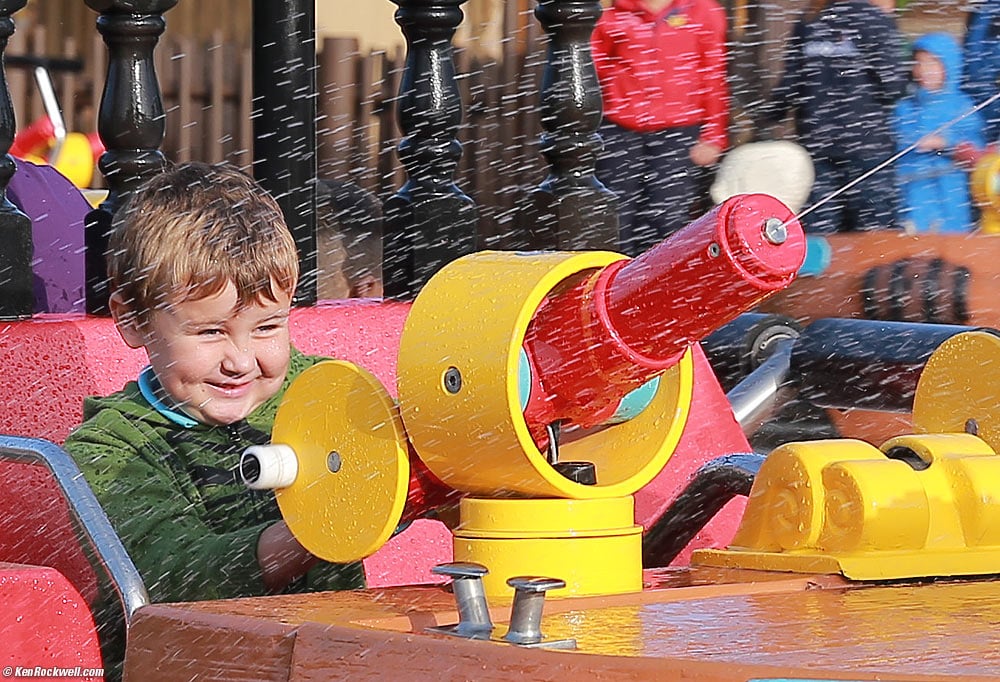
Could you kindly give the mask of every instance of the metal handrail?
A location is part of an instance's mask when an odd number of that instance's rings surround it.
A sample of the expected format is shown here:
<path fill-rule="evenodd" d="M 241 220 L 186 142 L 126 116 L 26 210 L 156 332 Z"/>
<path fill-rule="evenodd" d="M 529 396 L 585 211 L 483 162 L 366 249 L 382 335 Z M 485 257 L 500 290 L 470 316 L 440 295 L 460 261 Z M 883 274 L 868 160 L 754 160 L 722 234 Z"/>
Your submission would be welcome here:
<path fill-rule="evenodd" d="M 97 499 L 84 478 L 79 468 L 66 451 L 55 444 L 44 439 L 9 436 L 0 436 L 0 460 L 32 463 L 45 466 L 52 474 L 79 525 L 80 529 L 93 549 L 97 559 L 118 595 L 125 619 L 127 629 L 136 611 L 150 602 L 146 589 L 139 573 Z"/>

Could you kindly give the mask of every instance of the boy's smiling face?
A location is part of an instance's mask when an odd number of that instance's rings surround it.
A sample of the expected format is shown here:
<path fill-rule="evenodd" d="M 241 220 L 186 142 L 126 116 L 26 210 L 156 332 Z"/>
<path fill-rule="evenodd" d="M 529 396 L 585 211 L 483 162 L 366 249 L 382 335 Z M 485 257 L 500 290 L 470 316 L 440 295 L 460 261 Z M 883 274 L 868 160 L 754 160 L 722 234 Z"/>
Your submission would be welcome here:
<path fill-rule="evenodd" d="M 221 292 L 204 298 L 184 301 L 153 312 L 143 325 L 121 314 L 127 312 L 112 296 L 112 310 L 124 339 L 132 347 L 145 346 L 155 375 L 171 400 L 187 414 L 200 422 L 212 425 L 230 424 L 244 418 L 279 391 L 288 369 L 290 349 L 288 319 L 292 294 L 272 287 L 278 300 L 256 302 L 242 309 L 237 306 L 237 290 L 230 281 Z"/>

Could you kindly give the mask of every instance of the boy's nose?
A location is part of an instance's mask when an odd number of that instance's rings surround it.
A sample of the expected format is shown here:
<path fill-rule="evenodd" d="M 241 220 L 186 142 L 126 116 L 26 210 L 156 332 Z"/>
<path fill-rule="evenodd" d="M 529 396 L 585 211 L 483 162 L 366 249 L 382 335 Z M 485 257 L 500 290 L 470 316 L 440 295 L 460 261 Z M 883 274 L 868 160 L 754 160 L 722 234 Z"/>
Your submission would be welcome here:
<path fill-rule="evenodd" d="M 225 371 L 234 374 L 241 374 L 249 372 L 253 369 L 255 362 L 255 356 L 251 344 L 244 342 L 233 341 L 229 344 L 229 348 L 223 358 L 222 366 Z"/>

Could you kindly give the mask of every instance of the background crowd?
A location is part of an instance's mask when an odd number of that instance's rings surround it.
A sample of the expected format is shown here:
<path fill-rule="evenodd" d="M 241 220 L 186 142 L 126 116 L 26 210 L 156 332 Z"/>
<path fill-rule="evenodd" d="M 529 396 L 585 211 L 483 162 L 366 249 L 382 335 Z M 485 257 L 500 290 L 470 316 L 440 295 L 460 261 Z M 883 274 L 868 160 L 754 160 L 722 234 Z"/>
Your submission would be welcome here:
<path fill-rule="evenodd" d="M 808 232 L 821 233 L 901 228 L 911 232 L 969 232 L 977 226 L 969 191 L 969 170 L 1000 134 L 1000 108 L 995 101 L 980 112 L 973 110 L 996 93 L 1000 66 L 1000 3 L 981 2 L 970 9 L 963 47 L 955 36 L 942 32 L 922 35 L 907 46 L 896 24 L 894 3 L 883 0 L 812 0 L 798 20 L 785 44 L 782 76 L 765 100 L 750 108 L 756 139 L 768 139 L 776 125 L 791 117 L 795 141 L 808 152 L 814 172 L 800 177 L 811 185 L 804 225 Z M 600 19 L 591 42 L 606 104 L 601 132 L 607 146 L 598 167 L 599 178 L 619 195 L 622 250 L 632 255 L 683 226 L 697 209 L 696 169 L 727 163 L 727 129 L 729 106 L 726 72 L 725 15 L 715 0 L 615 0 Z M 738 156 L 740 168 L 732 173 L 759 174 L 761 158 L 748 153 Z"/>

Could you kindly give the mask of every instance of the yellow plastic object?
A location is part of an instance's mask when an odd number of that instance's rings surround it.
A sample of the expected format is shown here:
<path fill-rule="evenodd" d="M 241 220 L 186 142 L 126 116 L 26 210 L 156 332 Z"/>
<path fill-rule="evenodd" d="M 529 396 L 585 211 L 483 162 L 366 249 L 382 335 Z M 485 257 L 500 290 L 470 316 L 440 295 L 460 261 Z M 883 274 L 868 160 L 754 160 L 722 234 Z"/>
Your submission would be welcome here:
<path fill-rule="evenodd" d="M 72 182 L 77 188 L 86 188 L 90 186 L 93 176 L 96 162 L 91 144 L 86 135 L 78 132 L 72 132 L 67 134 L 61 146 L 57 157 L 51 160 L 52 165 Z"/>
<path fill-rule="evenodd" d="M 107 189 L 82 189 L 81 191 L 84 197 L 93 208 L 98 208 L 107 199 L 109 192 Z"/>
<path fill-rule="evenodd" d="M 834 440 L 787 444 L 775 450 L 765 462 L 755 480 L 740 529 L 728 550 L 699 550 L 694 553 L 693 564 L 801 572 L 840 573 L 852 579 L 873 580 L 1000 573 L 1000 457 L 982 439 L 963 433 L 900 436 L 887 442 L 880 449 L 858 440 Z"/>
<path fill-rule="evenodd" d="M 921 374 L 914 397 L 913 414 L 914 430 L 919 433 L 939 433 L 973 431 L 996 451 L 1000 451 L 1000 336 L 995 332 L 977 330 L 958 334 L 943 342 L 930 356 Z"/>
<path fill-rule="evenodd" d="M 501 499 L 463 498 L 460 510 L 461 522 L 454 532 L 455 560 L 481 563 L 490 569 L 484 579 L 484 590 L 489 597 L 511 599 L 514 591 L 505 582 L 512 577 L 526 575 L 553 577 L 565 580 L 566 588 L 548 593 L 553 597 L 615 594 L 640 591 L 642 586 L 641 542 L 642 527 L 634 524 L 633 497 L 582 499 Z"/>
<path fill-rule="evenodd" d="M 977 163 L 971 174 L 970 181 L 971 193 L 976 204 L 981 209 L 980 232 L 993 234 L 1000 233 L 1000 154 L 987 154 Z"/>
<path fill-rule="evenodd" d="M 324 560 L 341 563 L 359 560 L 375 552 L 389 539 L 396 528 L 406 502 L 409 480 L 409 462 L 405 437 L 395 404 L 380 382 L 364 369 L 344 361 L 324 361 L 306 370 L 289 387 L 278 409 L 272 434 L 272 442 L 291 446 L 298 458 L 298 476 L 293 484 L 275 492 L 284 519 L 292 532 L 305 548 Z"/>
<path fill-rule="evenodd" d="M 526 331 L 539 304 L 553 291 L 568 286 L 625 256 L 604 252 L 556 253 L 518 253 L 482 252 L 455 260 L 432 277 L 414 302 L 402 334 L 398 364 L 399 399 L 408 436 L 421 459 L 444 482 L 455 489 L 482 496 L 510 495 L 583 499 L 628 496 L 646 484 L 662 469 L 682 434 L 691 401 L 693 364 L 690 352 L 661 377 L 659 389 L 651 404 L 636 418 L 560 446 L 560 458 L 565 461 L 587 461 L 595 463 L 598 485 L 577 484 L 555 471 L 532 441 L 520 408 L 518 383 L 519 355 Z M 444 380 L 447 372 L 453 378 L 460 376 L 458 391 L 450 392 Z"/>

